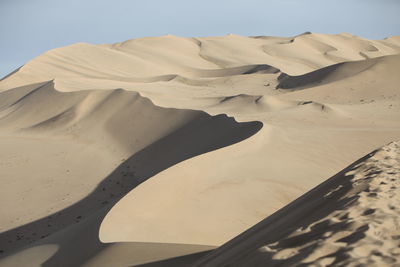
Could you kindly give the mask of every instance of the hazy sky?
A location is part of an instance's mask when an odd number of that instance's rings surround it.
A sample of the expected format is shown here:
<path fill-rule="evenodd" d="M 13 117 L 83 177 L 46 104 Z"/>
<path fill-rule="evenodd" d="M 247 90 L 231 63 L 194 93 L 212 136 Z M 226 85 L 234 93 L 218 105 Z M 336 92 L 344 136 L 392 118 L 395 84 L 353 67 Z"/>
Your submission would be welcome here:
<path fill-rule="evenodd" d="M 0 0 L 0 76 L 2 77 L 36 56 L 50 49 L 78 42 L 101 43 L 111 43 L 139 37 L 170 34 L 182 36 L 212 36 L 233 33 L 243 35 L 258 35 L 291 36 L 307 31 L 323 33 L 334 33 L 347 32 L 367 38 L 380 39 L 393 35 L 400 35 L 400 0 L 249 0 L 83 0 Z"/>

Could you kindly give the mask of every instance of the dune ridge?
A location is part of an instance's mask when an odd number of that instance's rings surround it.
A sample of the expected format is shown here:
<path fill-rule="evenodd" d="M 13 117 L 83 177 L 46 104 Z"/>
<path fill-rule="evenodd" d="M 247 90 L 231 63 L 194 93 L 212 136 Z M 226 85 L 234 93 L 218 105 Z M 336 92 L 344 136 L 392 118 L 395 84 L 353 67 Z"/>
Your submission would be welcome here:
<path fill-rule="evenodd" d="M 75 142 L 109 144 L 115 149 L 119 147 L 120 157 L 127 153 L 132 153 L 136 156 L 123 160 L 123 164 L 103 181 L 95 179 L 90 186 L 86 184 L 87 190 L 97 182 L 101 182 L 93 192 L 86 191 L 92 194 L 76 204 L 68 207 L 68 191 L 57 191 L 65 197 L 54 196 L 57 203 L 57 209 L 64 208 L 58 212 L 50 215 L 43 211 L 36 211 L 35 216 L 28 219 L 32 220 L 47 215 L 42 220 L 2 233 L 1 247 L 11 249 L 24 243 L 30 243 L 59 230 L 80 219 L 91 210 L 101 208 L 111 202 L 115 203 L 120 196 L 156 173 L 184 159 L 240 141 L 255 133 L 262 127 L 262 123 L 236 123 L 233 119 L 223 115 L 211 116 L 203 112 L 158 108 L 137 93 L 120 90 L 64 93 L 56 91 L 52 81 L 29 88 L 19 88 L 6 92 L 2 106 L 5 113 L 0 122 L 12 133 L 18 133 L 12 141 L 17 142 L 19 138 L 31 138 L 33 145 L 45 138 L 53 138 L 61 141 L 68 141 L 73 135 Z M 2 231 L 8 230 L 7 224 L 15 226 L 16 215 L 20 222 L 29 218 L 22 218 L 20 214 L 3 217 Z M 126 125 L 125 117 L 134 116 L 139 109 L 142 114 L 140 122 L 137 118 L 131 119 L 130 125 Z M 24 192 L 26 198 L 33 198 L 36 191 Z M 21 180 L 27 186 L 41 187 L 43 184 L 27 184 L 27 180 Z M 162 128 L 158 125 L 168 117 L 169 123 Z M 213 135 L 205 138 L 209 129 L 213 129 Z M 185 151 L 174 149 L 176 145 L 185 147 Z M 40 106 L 44 113 L 35 112 L 36 106 Z M 157 166 L 147 163 L 158 158 Z M 6 206 L 12 206 L 14 200 L 10 199 Z M 197 140 L 195 144 L 188 143 L 189 140 Z M 93 123 L 92 113 L 97 114 Z M 122 107 L 118 111 L 114 107 L 118 105 Z M 138 126 L 143 127 L 141 136 Z M 29 239 L 19 238 L 29 235 Z M 133 141 L 130 135 L 135 132 Z M 20 89 L 24 94 L 21 98 Z M 44 132 L 47 137 L 41 137 Z M 89 177 L 85 177 L 87 184 Z M 114 114 L 110 113 L 113 107 Z M 150 125 L 157 128 L 153 130 Z M 16 186 L 15 182 L 10 186 Z"/>
<path fill-rule="evenodd" d="M 236 75 L 247 72 L 258 65 L 265 66 L 273 72 L 281 71 L 291 75 L 299 75 L 340 62 L 360 60 L 366 59 L 359 53 L 369 53 L 369 58 L 398 54 L 400 50 L 396 36 L 383 40 L 369 40 L 347 34 L 327 35 L 314 33 L 287 38 L 273 38 L 269 37 L 257 38 L 230 35 L 222 37 L 186 38 L 169 35 L 161 37 L 155 37 L 131 40 L 110 45 L 93 45 L 85 43 L 80 43 L 51 50 L 24 65 L 13 75 L 3 79 L 0 90 L 6 90 L 9 82 L 14 87 L 27 82 L 42 82 L 46 80 L 80 77 L 99 79 L 106 79 L 127 80 L 132 82 L 143 83 L 168 81 L 175 75 L 194 77 L 212 77 Z M 335 51 L 342 58 L 333 60 L 326 58 L 327 51 Z M 64 85 L 58 90 L 74 90 L 69 86 Z M 217 63 L 223 59 L 228 59 L 232 62 Z M 50 67 L 52 72 L 46 72 Z M 303 60 L 302 55 L 308 58 Z M 329 49 L 323 47 L 328 45 Z M 79 90 L 83 88 L 74 88 Z"/>
<path fill-rule="evenodd" d="M 0 266 L 20 266 L 28 262 L 44 266 L 69 266 L 73 265 L 106 266 L 113 262 L 118 266 L 164 266 L 186 266 L 249 228 L 372 150 L 400 137 L 398 74 L 400 63 L 400 42 L 398 36 L 380 40 L 369 40 L 348 34 L 330 35 L 307 33 L 289 38 L 260 36 L 248 37 L 233 35 L 219 37 L 187 38 L 172 36 L 136 39 L 114 44 L 93 45 L 82 43 L 52 50 L 32 60 L 0 81 L 0 164 L 4 198 L 0 219 Z"/>
<path fill-rule="evenodd" d="M 400 251 L 399 231 L 398 227 L 400 211 L 397 207 L 400 199 L 397 193 L 399 182 L 398 176 L 400 169 L 400 143 L 396 141 L 370 153 L 352 164 L 337 174 L 237 237 L 210 253 L 193 266 L 316 266 L 358 266 L 362 264 L 372 266 L 395 266 L 398 262 Z"/>

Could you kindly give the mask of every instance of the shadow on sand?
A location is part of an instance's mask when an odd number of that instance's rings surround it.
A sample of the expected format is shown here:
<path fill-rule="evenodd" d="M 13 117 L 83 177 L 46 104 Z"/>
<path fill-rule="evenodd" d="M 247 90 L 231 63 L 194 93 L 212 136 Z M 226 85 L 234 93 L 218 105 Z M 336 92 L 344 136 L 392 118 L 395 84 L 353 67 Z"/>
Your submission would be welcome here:
<path fill-rule="evenodd" d="M 213 251 L 192 265 L 193 267 L 248 266 L 308 266 L 312 264 L 300 263 L 319 247 L 318 240 L 324 240 L 329 237 L 328 232 L 336 233 L 347 230 L 351 224 L 347 217 L 346 207 L 356 201 L 359 196 L 355 193 L 348 195 L 346 194 L 354 189 L 352 171 L 356 169 L 365 161 L 374 155 L 377 151 L 373 151 L 314 188 L 289 204 Z M 368 230 L 368 226 L 363 226 L 353 230 L 347 237 L 337 241 L 349 244 L 356 241 L 364 236 L 364 232 Z M 282 251 L 286 249 L 298 249 L 298 253 L 279 259 L 275 257 L 278 251 Z M 343 215 L 335 222 L 330 221 L 327 216 L 338 210 L 343 210 Z M 331 256 L 336 258 L 334 263 L 340 263 L 343 259 L 343 255 L 347 248 L 345 247 Z M 363 180 L 366 184 L 376 173 L 372 170 Z M 273 250 L 265 250 L 266 244 Z"/>
<path fill-rule="evenodd" d="M 0 234 L 0 249 L 5 257 L 27 248 L 45 244 L 56 244 L 60 247 L 57 252 L 45 262 L 42 266 L 77 266 L 85 262 L 111 244 L 103 244 L 98 240 L 99 227 L 104 217 L 117 201 L 138 185 L 160 172 L 180 162 L 195 156 L 239 142 L 257 133 L 262 127 L 262 122 L 250 122 L 240 123 L 225 115 L 210 116 L 202 111 L 199 117 L 172 133 L 134 154 L 122 163 L 107 177 L 101 182 L 91 194 L 75 204 L 52 215 Z"/>

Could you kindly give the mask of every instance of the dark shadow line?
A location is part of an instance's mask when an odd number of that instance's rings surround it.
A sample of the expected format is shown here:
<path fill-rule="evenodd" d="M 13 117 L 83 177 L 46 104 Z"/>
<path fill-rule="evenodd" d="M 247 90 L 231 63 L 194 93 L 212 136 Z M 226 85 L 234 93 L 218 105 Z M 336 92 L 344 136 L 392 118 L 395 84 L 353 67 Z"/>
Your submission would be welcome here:
<path fill-rule="evenodd" d="M 102 244 L 98 238 L 99 227 L 104 217 L 116 202 L 138 185 L 158 173 L 176 164 L 192 157 L 234 144 L 248 138 L 256 133 L 262 128 L 263 124 L 259 121 L 238 123 L 232 118 L 225 115 L 211 116 L 204 112 L 199 112 L 200 116 L 169 135 L 164 137 L 136 153 L 117 167 L 114 171 L 99 184 L 93 192 L 80 201 L 64 209 L 49 216 L 5 232 L 0 234 L 0 250 L 4 251 L 2 257 L 8 256 L 29 247 L 40 244 L 53 244 L 58 242 L 57 235 L 64 235 L 72 242 L 61 244 L 57 252 L 42 265 L 45 266 L 65 266 L 78 265 L 91 257 L 110 244 Z M 73 235 L 67 231 L 72 228 L 78 229 Z M 71 258 L 76 258 L 78 262 L 69 262 Z M 85 223 L 91 227 L 84 227 Z"/>

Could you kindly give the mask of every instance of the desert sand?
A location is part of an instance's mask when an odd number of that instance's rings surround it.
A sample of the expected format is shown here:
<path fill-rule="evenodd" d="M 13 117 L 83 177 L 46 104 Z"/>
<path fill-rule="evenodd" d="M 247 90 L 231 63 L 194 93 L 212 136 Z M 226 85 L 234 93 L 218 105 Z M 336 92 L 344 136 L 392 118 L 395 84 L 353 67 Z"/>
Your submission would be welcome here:
<path fill-rule="evenodd" d="M 397 191 L 399 161 L 397 143 L 392 143 L 372 156 L 371 152 L 393 141 L 400 140 L 400 37 L 390 37 L 383 40 L 369 40 L 346 33 L 331 35 L 308 32 L 294 37 L 246 37 L 235 35 L 216 37 L 190 38 L 167 36 L 128 40 L 121 43 L 96 45 L 81 43 L 51 50 L 30 61 L 0 81 L 0 171 L 2 203 L 0 213 L 0 266 L 192 266 L 210 266 L 297 263 L 320 265 L 336 263 L 335 258 L 345 258 L 348 264 L 366 263 L 395 264 L 397 240 L 375 244 L 382 236 L 388 239 L 399 236 L 397 220 L 376 226 L 374 221 L 398 217 L 398 210 L 385 208 L 393 201 L 399 202 Z M 350 164 L 363 157 L 362 164 L 378 169 L 382 173 L 372 175 L 362 167 Z M 336 241 L 351 234 L 368 236 L 353 243 Z M 355 174 L 353 178 L 340 171 L 350 165 Z M 375 211 L 362 217 L 367 205 Z M 367 189 L 376 193 L 375 197 L 364 196 Z M 357 199 L 347 206 L 340 199 Z M 347 243 L 354 244 L 347 252 L 342 249 Z M 296 235 L 302 241 L 290 243 Z M 382 254 L 375 253 L 378 245 Z"/>
<path fill-rule="evenodd" d="M 358 160 L 331 178 L 321 184 L 239 236 L 207 255 L 193 266 L 398 266 L 400 257 L 400 198 L 398 193 L 400 168 L 400 142 L 392 142 Z"/>

